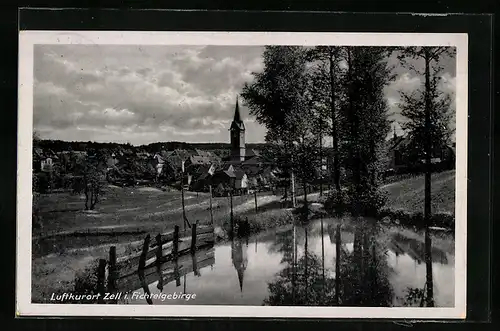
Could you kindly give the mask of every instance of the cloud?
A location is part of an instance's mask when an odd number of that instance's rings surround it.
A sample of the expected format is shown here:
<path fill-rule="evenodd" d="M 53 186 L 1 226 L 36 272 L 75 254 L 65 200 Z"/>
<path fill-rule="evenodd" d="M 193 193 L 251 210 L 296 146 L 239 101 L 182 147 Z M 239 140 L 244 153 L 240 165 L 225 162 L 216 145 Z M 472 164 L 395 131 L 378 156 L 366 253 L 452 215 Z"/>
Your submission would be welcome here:
<path fill-rule="evenodd" d="M 228 128 L 233 115 L 235 100 L 243 85 L 253 79 L 252 73 L 261 71 L 263 67 L 262 55 L 263 47 L 249 46 L 181 46 L 75 45 L 36 45 L 34 51 L 34 127 L 43 138 L 70 140 L 83 140 L 127 142 L 138 144 L 174 140 L 193 142 L 229 141 Z M 394 55 L 389 58 L 389 64 L 395 65 L 396 79 L 384 89 L 392 117 L 402 121 L 398 107 L 400 91 L 411 91 L 422 85 L 422 78 L 399 65 Z M 240 102 L 240 108 L 247 128 L 246 137 L 248 142 L 264 141 L 265 130 Z M 442 64 L 445 68 L 440 85 L 441 90 L 451 93 L 455 91 L 456 84 L 454 59 L 445 59 Z"/>
<path fill-rule="evenodd" d="M 155 141 L 176 140 L 182 136 L 191 141 L 228 141 L 227 127 L 233 114 L 236 97 L 244 83 L 252 79 L 251 72 L 262 68 L 262 47 L 178 46 L 117 46 L 95 45 L 36 45 L 35 50 L 34 125 L 46 138 L 74 140 L 94 134 L 92 140 L 106 140 L 120 141 L 133 139 L 135 143 L 147 143 Z M 265 129 L 258 128 L 259 135 L 252 137 L 257 141 L 263 141 Z M 248 111 L 240 105 L 243 115 L 249 120 Z M 69 128 L 78 128 L 75 132 Z"/>
<path fill-rule="evenodd" d="M 392 126 L 396 128 L 397 133 L 401 134 L 402 130 L 401 125 L 407 120 L 401 114 L 399 106 L 401 99 L 400 92 L 409 93 L 419 90 L 423 90 L 424 86 L 423 68 L 423 61 L 408 59 L 408 65 L 402 65 L 397 58 L 398 53 L 393 53 L 387 63 L 394 67 L 393 72 L 396 77 L 384 90 L 389 108 L 389 119 L 393 122 Z M 452 110 L 455 109 L 456 73 L 456 62 L 454 56 L 443 56 L 440 60 L 439 65 L 443 68 L 440 72 L 438 89 L 444 93 L 452 96 Z M 417 71 L 408 68 L 410 64 Z M 450 125 L 454 128 L 454 122 Z M 391 131 L 391 135 L 394 133 Z"/>

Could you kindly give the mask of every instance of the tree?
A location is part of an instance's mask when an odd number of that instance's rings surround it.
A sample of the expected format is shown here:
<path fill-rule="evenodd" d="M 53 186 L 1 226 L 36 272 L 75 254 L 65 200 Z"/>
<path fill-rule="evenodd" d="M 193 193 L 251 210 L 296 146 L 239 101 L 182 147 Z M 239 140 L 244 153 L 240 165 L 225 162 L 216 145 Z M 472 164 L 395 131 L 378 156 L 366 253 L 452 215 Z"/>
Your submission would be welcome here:
<path fill-rule="evenodd" d="M 404 91 L 400 92 L 402 101 L 399 105 L 402 115 L 408 120 L 403 124 L 403 128 L 411 135 L 412 141 L 411 150 L 407 151 L 413 162 L 418 162 L 426 158 L 427 152 L 426 148 L 429 148 L 429 156 L 432 157 L 432 151 L 443 147 L 449 144 L 453 130 L 448 126 L 453 115 L 452 102 L 451 95 L 440 91 L 439 85 L 443 68 L 440 64 L 441 58 L 445 56 L 453 56 L 452 50 L 446 47 L 412 47 L 402 49 L 398 57 L 403 65 L 419 76 L 424 78 L 423 89 L 418 89 L 409 93 Z M 424 70 L 419 70 L 412 64 L 408 60 L 419 61 L 423 63 Z"/>
<path fill-rule="evenodd" d="M 77 166 L 76 172 L 82 180 L 74 186 L 74 190 L 78 193 L 84 192 L 85 196 L 85 210 L 94 210 L 96 205 L 100 201 L 100 197 L 103 193 L 103 183 L 105 180 L 106 164 L 104 155 L 97 150 L 89 150 L 86 157 L 82 163 Z"/>
<path fill-rule="evenodd" d="M 431 239 L 429 235 L 429 227 L 431 223 L 431 177 L 432 169 L 431 158 L 433 148 L 439 148 L 448 141 L 451 133 L 448 127 L 451 105 L 451 97 L 439 91 L 438 86 L 443 68 L 440 64 L 440 60 L 445 56 L 454 56 L 454 49 L 447 47 L 408 47 L 400 50 L 399 58 L 404 65 L 419 75 L 424 76 L 424 90 L 417 90 L 410 94 L 401 93 L 403 100 L 401 104 L 402 114 L 409 119 L 404 126 L 409 130 L 413 140 L 417 156 L 425 158 L 424 220 L 426 226 L 425 237 L 426 259 L 426 285 L 427 293 L 426 298 L 427 306 L 434 307 L 433 294 L 432 260 L 431 251 Z M 410 59 L 423 62 L 423 73 L 407 60 Z"/>
<path fill-rule="evenodd" d="M 384 198 L 379 191 L 377 180 L 381 165 L 380 159 L 390 127 L 387 117 L 388 106 L 384 93 L 384 88 L 393 77 L 391 70 L 387 63 L 387 56 L 391 50 L 381 47 L 346 47 L 346 59 L 347 71 L 342 83 L 345 89 L 345 96 L 341 103 L 341 109 L 343 120 L 343 125 L 346 133 L 343 137 L 342 148 L 346 155 L 345 165 L 347 176 L 347 193 L 351 210 L 354 216 L 375 214 L 384 202 Z"/>
<path fill-rule="evenodd" d="M 305 94 L 308 84 L 308 79 L 306 72 L 307 55 L 304 48 L 295 46 L 266 46 L 263 56 L 264 68 L 261 73 L 253 73 L 254 81 L 244 86 L 241 94 L 244 100 L 244 104 L 250 108 L 250 114 L 254 115 L 259 123 L 264 125 L 267 129 L 266 141 L 271 141 L 277 144 L 276 152 L 281 151 L 280 155 L 274 155 L 283 162 L 277 165 L 290 175 L 290 181 L 292 188 L 292 202 L 295 206 L 295 194 L 294 163 L 296 159 L 293 153 L 288 152 L 293 149 L 293 142 L 298 140 L 302 133 L 300 121 L 295 121 L 305 114 L 304 110 L 308 107 L 308 98 Z"/>
<path fill-rule="evenodd" d="M 338 112 L 338 104 L 341 96 L 342 90 L 339 91 L 339 87 L 338 83 L 344 73 L 340 66 L 340 62 L 343 58 L 343 51 L 342 47 L 336 46 L 318 46 L 309 51 L 309 60 L 315 63 L 313 75 L 313 94 L 315 101 L 315 107 L 318 113 L 318 130 L 320 142 L 320 153 L 323 149 L 323 138 L 328 127 L 328 117 L 330 120 L 330 127 L 332 140 L 333 158 L 333 168 L 331 174 L 333 187 L 335 187 L 338 202 L 342 204 L 342 198 L 340 180 L 339 136 L 340 120 Z M 319 158 L 323 159 L 322 152 Z"/>

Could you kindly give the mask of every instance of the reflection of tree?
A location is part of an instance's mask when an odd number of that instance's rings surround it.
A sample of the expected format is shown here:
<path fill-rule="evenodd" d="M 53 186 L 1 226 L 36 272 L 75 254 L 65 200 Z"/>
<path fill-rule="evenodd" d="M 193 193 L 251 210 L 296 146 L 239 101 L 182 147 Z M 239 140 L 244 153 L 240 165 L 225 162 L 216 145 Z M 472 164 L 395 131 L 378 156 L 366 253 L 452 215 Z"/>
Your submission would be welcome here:
<path fill-rule="evenodd" d="M 331 306 L 335 305 L 350 306 L 391 306 L 393 294 L 388 278 L 389 269 L 384 251 L 374 239 L 375 229 L 365 229 L 360 226 L 355 228 L 354 237 L 354 249 L 352 253 L 344 249 L 339 249 L 340 258 L 336 268 L 335 277 L 326 276 L 333 273 L 324 270 L 322 258 L 308 251 L 308 238 L 306 229 L 304 248 L 305 252 L 294 264 L 294 250 L 290 248 L 291 258 L 287 255 L 282 259 L 286 266 L 276 277 L 274 281 L 268 285 L 270 295 L 263 303 L 267 305 L 324 305 Z M 281 247 L 288 247 L 289 240 L 278 236 L 276 241 L 282 241 Z M 341 248 L 340 236 L 335 236 L 335 245 Z M 339 291 L 337 299 L 336 292 L 336 278 Z M 290 241 L 294 242 L 293 235 Z"/>
<path fill-rule="evenodd" d="M 330 277 L 325 278 L 325 282 L 323 282 L 321 258 L 316 255 L 311 253 L 306 253 L 297 261 L 295 269 L 293 265 L 287 265 L 277 276 L 274 282 L 270 283 L 268 286 L 270 294 L 268 298 L 264 300 L 264 304 L 276 306 L 285 305 L 295 305 L 299 306 L 316 305 L 334 305 L 334 279 Z"/>
<path fill-rule="evenodd" d="M 385 251 L 374 239 L 374 229 L 365 230 L 360 226 L 355 229 L 354 238 L 354 251 L 350 254 L 346 252 L 341 252 L 341 257 L 340 266 L 342 278 L 342 292 L 340 296 L 341 300 L 340 304 L 346 306 L 390 306 L 392 302 L 393 292 L 392 288 L 388 279 L 389 268 L 386 260 Z"/>

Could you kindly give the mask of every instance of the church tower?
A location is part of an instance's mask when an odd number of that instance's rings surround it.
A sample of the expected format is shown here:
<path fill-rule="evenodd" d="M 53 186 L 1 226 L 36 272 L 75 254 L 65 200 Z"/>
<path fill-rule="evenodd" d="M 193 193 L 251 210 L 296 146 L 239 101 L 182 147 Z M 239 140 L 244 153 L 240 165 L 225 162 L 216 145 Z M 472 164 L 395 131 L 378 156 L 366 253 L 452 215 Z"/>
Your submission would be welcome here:
<path fill-rule="evenodd" d="M 241 162 L 245 160 L 246 151 L 245 146 L 245 127 L 240 114 L 239 108 L 238 99 L 236 99 L 236 103 L 234 117 L 230 129 L 231 158 L 231 161 Z"/>

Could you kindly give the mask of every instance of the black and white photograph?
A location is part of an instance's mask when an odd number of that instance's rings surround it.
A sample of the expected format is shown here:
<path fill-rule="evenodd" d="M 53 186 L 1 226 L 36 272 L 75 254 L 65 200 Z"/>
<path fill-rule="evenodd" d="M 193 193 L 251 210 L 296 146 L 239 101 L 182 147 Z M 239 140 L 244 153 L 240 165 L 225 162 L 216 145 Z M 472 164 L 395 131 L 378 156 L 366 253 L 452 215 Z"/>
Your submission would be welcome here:
<path fill-rule="evenodd" d="M 458 34 L 282 33 L 85 32 L 27 31 L 20 32 L 18 172 L 18 225 L 17 310 L 21 315 L 66 315 L 278 317 L 465 318 L 466 287 L 467 83 L 467 36 Z"/>

